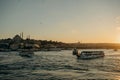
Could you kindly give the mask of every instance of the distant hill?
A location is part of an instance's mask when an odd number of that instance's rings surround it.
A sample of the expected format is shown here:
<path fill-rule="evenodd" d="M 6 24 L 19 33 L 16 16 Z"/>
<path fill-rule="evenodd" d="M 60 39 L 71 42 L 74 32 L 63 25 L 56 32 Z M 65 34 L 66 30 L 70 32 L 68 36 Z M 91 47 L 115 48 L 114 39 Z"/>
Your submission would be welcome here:
<path fill-rule="evenodd" d="M 55 41 L 49 40 L 50 41 L 46 40 L 42 40 L 28 39 L 24 39 L 18 35 L 14 35 L 16 36 L 12 38 L 14 39 L 9 38 L 7 39 L 1 39 L 0 42 L 0 48 L 10 48 L 11 45 L 15 45 L 19 48 L 21 48 L 21 46 L 19 45 L 23 44 L 27 44 L 25 43 L 30 44 L 35 44 L 40 46 L 40 48 L 48 48 L 52 46 L 59 47 L 57 48 L 70 49 L 76 48 L 83 49 L 120 49 L 120 43 L 79 43 L 81 42 L 75 43 L 67 43 Z"/>

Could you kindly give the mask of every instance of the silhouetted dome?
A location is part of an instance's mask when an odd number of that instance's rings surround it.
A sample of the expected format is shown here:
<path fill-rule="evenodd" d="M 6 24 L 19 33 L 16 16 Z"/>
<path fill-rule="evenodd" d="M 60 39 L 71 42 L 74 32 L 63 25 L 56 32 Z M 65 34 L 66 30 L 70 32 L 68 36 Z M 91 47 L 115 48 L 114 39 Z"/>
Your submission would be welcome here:
<path fill-rule="evenodd" d="M 17 42 L 21 41 L 22 39 L 19 35 L 15 35 L 15 37 L 13 37 L 13 40 Z"/>

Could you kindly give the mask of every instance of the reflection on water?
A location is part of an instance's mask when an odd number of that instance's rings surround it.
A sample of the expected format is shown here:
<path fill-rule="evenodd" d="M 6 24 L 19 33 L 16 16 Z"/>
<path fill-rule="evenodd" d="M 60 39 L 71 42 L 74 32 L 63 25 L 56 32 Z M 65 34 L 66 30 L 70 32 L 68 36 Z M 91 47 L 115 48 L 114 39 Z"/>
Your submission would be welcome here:
<path fill-rule="evenodd" d="M 87 79 L 119 79 L 120 77 L 120 52 L 119 50 L 115 52 L 116 51 L 110 50 L 104 50 L 106 56 L 104 58 L 89 60 L 78 60 L 75 55 L 74 57 L 72 54 L 72 51 L 64 50 L 66 51 L 55 52 L 49 51 L 51 52 L 35 52 L 35 53 L 34 57 L 30 58 L 28 58 L 22 57 L 18 55 L 18 52 L 0 52 L 0 80 L 38 80 L 44 80 L 48 79 L 57 80 L 57 79 L 62 80 Z"/>

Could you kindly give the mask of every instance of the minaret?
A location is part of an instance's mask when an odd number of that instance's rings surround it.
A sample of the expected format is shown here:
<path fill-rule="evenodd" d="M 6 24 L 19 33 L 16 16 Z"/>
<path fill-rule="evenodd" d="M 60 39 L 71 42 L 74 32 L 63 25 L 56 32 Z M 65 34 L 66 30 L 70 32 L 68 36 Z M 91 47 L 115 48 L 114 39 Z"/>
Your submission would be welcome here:
<path fill-rule="evenodd" d="M 23 38 L 23 31 L 21 37 L 22 35 L 22 40 Z"/>

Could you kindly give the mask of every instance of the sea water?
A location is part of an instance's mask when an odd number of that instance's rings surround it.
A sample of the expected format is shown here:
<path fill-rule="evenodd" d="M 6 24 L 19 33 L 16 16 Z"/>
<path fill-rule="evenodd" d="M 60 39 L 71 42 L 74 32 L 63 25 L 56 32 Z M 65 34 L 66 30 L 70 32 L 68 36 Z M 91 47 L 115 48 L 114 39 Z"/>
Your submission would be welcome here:
<path fill-rule="evenodd" d="M 72 50 L 53 51 L 45 51 L 33 52 L 35 53 L 33 57 L 27 58 L 29 57 L 21 57 L 18 52 L 0 52 L 0 80 L 71 80 L 90 79 L 120 79 L 120 51 L 115 51 L 111 49 L 99 49 L 105 52 L 105 56 L 106 57 L 102 58 L 87 60 L 81 60 L 77 59 L 77 57 L 72 55 Z M 84 50 L 79 50 L 79 52 L 82 51 Z"/>

